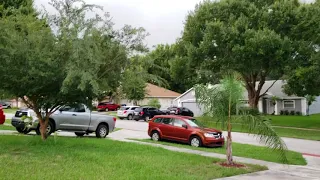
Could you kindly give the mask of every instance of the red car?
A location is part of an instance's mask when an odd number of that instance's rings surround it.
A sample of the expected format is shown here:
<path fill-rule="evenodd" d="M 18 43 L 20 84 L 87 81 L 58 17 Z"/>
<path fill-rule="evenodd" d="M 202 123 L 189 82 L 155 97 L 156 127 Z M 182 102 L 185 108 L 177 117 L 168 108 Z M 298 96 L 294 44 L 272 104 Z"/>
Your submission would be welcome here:
<path fill-rule="evenodd" d="M 215 147 L 224 145 L 224 138 L 221 131 L 215 129 L 205 128 L 195 119 L 191 117 L 180 116 L 170 115 L 160 115 L 154 117 L 149 123 L 148 135 L 150 136 L 152 140 L 157 141 L 164 139 L 182 142 L 184 143 L 188 143 L 192 146 L 197 147 L 204 146 Z"/>
<path fill-rule="evenodd" d="M 99 103 L 97 107 L 97 110 L 100 111 L 115 111 L 119 109 L 120 109 L 120 105 L 112 103 Z"/>
<path fill-rule="evenodd" d="M 2 108 L 2 105 L 0 105 L 0 124 L 4 124 L 5 120 L 5 116 Z"/>

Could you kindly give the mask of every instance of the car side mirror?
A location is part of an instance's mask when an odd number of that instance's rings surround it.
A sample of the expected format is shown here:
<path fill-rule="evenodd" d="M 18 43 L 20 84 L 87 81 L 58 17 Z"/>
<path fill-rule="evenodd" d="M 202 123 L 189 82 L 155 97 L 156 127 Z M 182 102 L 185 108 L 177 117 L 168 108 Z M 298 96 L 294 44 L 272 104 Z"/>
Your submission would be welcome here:
<path fill-rule="evenodd" d="M 188 129 L 188 126 L 185 124 L 183 124 L 182 127 L 186 129 Z"/>
<path fill-rule="evenodd" d="M 59 111 L 61 114 L 63 110 L 61 109 L 59 109 Z"/>

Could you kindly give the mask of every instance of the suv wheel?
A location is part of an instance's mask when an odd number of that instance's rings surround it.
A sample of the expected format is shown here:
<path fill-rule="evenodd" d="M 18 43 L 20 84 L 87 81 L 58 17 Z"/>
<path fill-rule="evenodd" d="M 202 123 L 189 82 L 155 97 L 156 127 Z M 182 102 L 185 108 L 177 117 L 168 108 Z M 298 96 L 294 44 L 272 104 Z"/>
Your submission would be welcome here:
<path fill-rule="evenodd" d="M 192 136 L 190 139 L 190 145 L 194 147 L 201 147 L 202 146 L 202 142 L 200 138 L 197 136 Z"/>
<path fill-rule="evenodd" d="M 32 130 L 25 128 L 27 129 L 19 128 L 17 127 L 16 130 L 20 133 L 27 134 Z"/>
<path fill-rule="evenodd" d="M 110 109 L 106 108 L 105 111 L 108 112 L 109 110 Z"/>
<path fill-rule="evenodd" d="M 128 116 L 128 120 L 132 120 L 133 118 L 133 117 L 130 113 Z"/>
<path fill-rule="evenodd" d="M 103 124 L 100 124 L 97 129 L 96 132 L 96 137 L 99 138 L 105 138 L 107 135 L 109 131 L 107 126 Z"/>
<path fill-rule="evenodd" d="M 149 121 L 150 119 L 149 115 L 148 117 L 147 115 L 145 118 L 145 121 Z"/>
<path fill-rule="evenodd" d="M 159 141 L 160 139 L 160 135 L 157 131 L 153 131 L 151 135 L 151 139 L 154 141 Z"/>

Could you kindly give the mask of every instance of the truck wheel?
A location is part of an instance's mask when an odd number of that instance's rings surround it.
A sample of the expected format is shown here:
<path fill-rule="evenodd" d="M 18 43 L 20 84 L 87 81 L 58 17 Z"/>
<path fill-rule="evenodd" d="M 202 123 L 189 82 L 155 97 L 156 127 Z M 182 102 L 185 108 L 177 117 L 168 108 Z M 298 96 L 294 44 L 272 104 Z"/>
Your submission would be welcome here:
<path fill-rule="evenodd" d="M 83 137 L 85 133 L 77 132 L 75 132 L 75 135 L 79 137 Z"/>
<path fill-rule="evenodd" d="M 105 138 L 107 135 L 109 131 L 108 127 L 106 125 L 102 124 L 100 124 L 97 129 L 96 132 L 96 137 L 99 138 Z"/>
<path fill-rule="evenodd" d="M 16 129 L 19 133 L 23 133 L 23 128 L 20 128 L 16 127 Z"/>
<path fill-rule="evenodd" d="M 133 118 L 133 117 L 130 113 L 128 116 L 128 120 L 132 120 Z"/>

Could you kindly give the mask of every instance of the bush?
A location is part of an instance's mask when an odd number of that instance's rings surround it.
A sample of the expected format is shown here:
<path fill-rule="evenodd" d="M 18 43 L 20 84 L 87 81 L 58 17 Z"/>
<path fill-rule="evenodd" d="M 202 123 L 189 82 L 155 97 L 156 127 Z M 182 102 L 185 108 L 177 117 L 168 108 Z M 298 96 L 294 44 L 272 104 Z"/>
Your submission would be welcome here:
<path fill-rule="evenodd" d="M 285 110 L 284 113 L 284 115 L 289 115 L 289 111 L 287 110 Z"/>
<path fill-rule="evenodd" d="M 160 109 L 161 105 L 158 99 L 152 99 L 148 102 L 148 106 L 150 106 Z"/>
<path fill-rule="evenodd" d="M 302 112 L 298 111 L 297 110 L 296 115 L 300 116 L 302 114 L 300 113 Z"/>
<path fill-rule="evenodd" d="M 295 115 L 295 111 L 290 111 L 290 115 Z"/>
<path fill-rule="evenodd" d="M 280 112 L 280 115 L 284 115 L 284 111 L 282 109 Z"/>
<path fill-rule="evenodd" d="M 258 109 L 254 108 L 246 107 L 241 107 L 243 108 L 239 108 L 239 114 L 244 114 L 255 115 L 259 115 L 260 113 Z"/>

